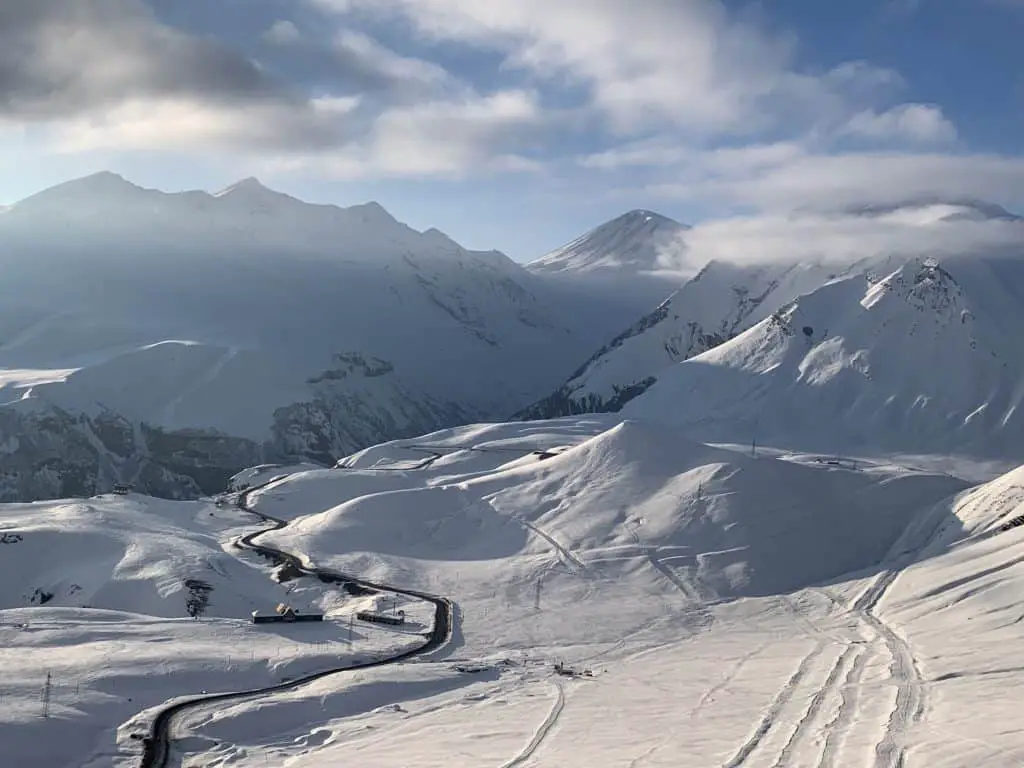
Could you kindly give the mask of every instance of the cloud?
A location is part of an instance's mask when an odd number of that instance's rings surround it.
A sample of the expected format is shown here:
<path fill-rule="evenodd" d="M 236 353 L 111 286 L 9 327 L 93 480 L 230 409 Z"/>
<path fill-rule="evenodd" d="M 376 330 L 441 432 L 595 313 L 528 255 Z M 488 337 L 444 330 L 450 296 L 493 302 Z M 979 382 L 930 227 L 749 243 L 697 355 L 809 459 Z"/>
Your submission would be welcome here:
<path fill-rule="evenodd" d="M 303 35 L 292 21 L 286 20 L 278 20 L 266 30 L 263 36 L 266 41 L 279 45 L 287 46 L 299 43 L 303 40 Z"/>
<path fill-rule="evenodd" d="M 124 149 L 159 151 L 195 151 L 197 147 L 220 148 L 237 148 L 240 142 L 251 151 L 290 152 L 332 151 L 345 144 L 344 119 L 358 107 L 358 98 L 323 98 L 314 100 L 300 110 L 292 111 L 275 104 L 251 104 L 242 111 L 229 105 L 204 104 L 184 98 L 165 98 L 158 100 L 128 100 L 104 110 L 75 116 L 52 127 L 48 133 L 57 152 L 77 153 Z M 281 142 L 287 136 L 287 145 Z"/>
<path fill-rule="evenodd" d="M 860 259 L 892 255 L 903 257 L 930 256 L 939 258 L 993 252 L 1012 247 L 1018 254 L 1024 239 L 1024 222 L 1008 220 L 941 220 L 951 208 L 940 205 L 873 215 L 834 214 L 769 215 L 730 218 L 699 225 L 685 234 L 686 251 L 678 251 L 688 264 L 701 265 L 712 259 L 741 263 L 780 262 L 819 260 L 847 263 Z"/>
<path fill-rule="evenodd" d="M 957 129 L 944 115 L 941 108 L 933 105 L 917 104 L 903 104 L 880 113 L 873 110 L 867 110 L 854 115 L 840 132 L 846 134 L 881 140 L 890 139 L 907 139 L 919 142 L 947 142 L 957 139 Z"/>
<path fill-rule="evenodd" d="M 956 129 L 937 105 L 903 103 L 907 85 L 897 72 L 859 60 L 812 72 L 797 66 L 795 37 L 776 30 L 754 11 L 732 11 L 719 0 L 583 0 L 496 2 L 469 0 L 309 0 L 294 21 L 279 19 L 241 43 L 256 59 L 201 31 L 174 28 L 155 17 L 143 0 L 6 0 L 0 3 L 0 130 L 29 127 L 38 152 L 177 151 L 342 178 L 411 177 L 465 178 L 478 173 L 544 172 L 564 187 L 617 188 L 649 195 L 771 210 L 834 205 L 938 191 L 1015 201 L 1022 193 L 1020 161 L 965 153 L 957 142 L 948 154 L 892 151 L 894 146 L 922 147 L 957 140 Z M 451 71 L 442 62 L 474 63 Z M 366 33 L 386 28 L 386 39 Z"/>
<path fill-rule="evenodd" d="M 537 171 L 540 165 L 526 154 L 520 154 L 516 150 L 526 150 L 547 128 L 547 117 L 541 109 L 535 93 L 524 90 L 507 90 L 484 96 L 470 96 L 457 100 L 441 100 L 387 109 L 377 118 L 365 139 L 345 151 L 325 160 L 334 175 L 353 178 L 370 176 L 461 177 L 471 170 L 476 173 Z"/>
<path fill-rule="evenodd" d="M 397 53 L 366 34 L 344 25 L 319 29 L 317 35 L 304 35 L 293 21 L 278 20 L 253 42 L 267 55 L 259 62 L 211 37 L 164 25 L 141 0 L 5 0 L 0 7 L 0 128 L 30 127 L 39 152 L 154 151 L 232 154 L 253 163 L 267 163 L 344 176 L 391 175 L 459 175 L 470 169 L 534 170 L 536 163 L 519 151 L 523 139 L 545 120 L 535 92 L 513 88 L 481 93 L 437 63 Z"/>
<path fill-rule="evenodd" d="M 924 197 L 977 198 L 1006 202 L 1021 201 L 1024 178 L 1024 158 L 1009 158 L 997 155 L 881 152 L 850 152 L 833 154 L 802 153 L 768 166 L 751 170 L 749 166 L 737 168 L 732 172 L 707 179 L 707 191 L 767 210 L 802 208 L 826 209 L 869 203 L 895 203 Z"/>
<path fill-rule="evenodd" d="M 73 3 L 56 0 L 5 0 L 0 9 L 0 115 L 7 119 L 42 120 L 78 115 L 87 111 L 133 99 L 192 98 L 208 102 L 259 103 L 295 101 L 294 97 L 251 61 L 210 40 L 187 36 L 159 24 L 138 0 L 77 0 Z"/>
<path fill-rule="evenodd" d="M 444 68 L 432 62 L 416 58 L 402 56 L 383 46 L 367 35 L 343 28 L 336 34 L 327 50 L 331 61 L 344 72 L 360 72 L 363 89 L 413 92 L 418 96 L 431 95 L 442 86 L 458 87 L 456 82 Z"/>
<path fill-rule="evenodd" d="M 830 111 L 847 100 L 900 80 L 895 73 L 860 62 L 844 65 L 821 76 L 798 73 L 793 66 L 795 41 L 788 36 L 771 32 L 753 16 L 730 14 L 722 3 L 711 0 L 648 0 L 642 4 L 621 0 L 521 0 L 505 3 L 482 3 L 475 0 L 316 0 L 320 6 L 345 14 L 360 10 L 370 13 L 401 15 L 428 37 L 501 52 L 507 69 L 528 72 L 531 77 L 549 81 L 567 81 L 587 89 L 591 106 L 605 116 L 614 130 L 629 134 L 668 124 L 688 131 L 745 134 L 791 119 L 796 109 L 804 116 Z"/>

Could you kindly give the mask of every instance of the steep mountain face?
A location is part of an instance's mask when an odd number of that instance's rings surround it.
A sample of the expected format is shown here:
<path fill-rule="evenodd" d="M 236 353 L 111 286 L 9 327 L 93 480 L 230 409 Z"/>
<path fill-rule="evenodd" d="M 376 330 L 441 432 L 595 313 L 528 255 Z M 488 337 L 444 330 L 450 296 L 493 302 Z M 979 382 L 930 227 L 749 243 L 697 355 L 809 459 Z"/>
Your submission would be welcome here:
<path fill-rule="evenodd" d="M 578 295 L 581 291 L 602 308 L 593 315 L 597 322 L 612 320 L 616 323 L 607 332 L 614 333 L 658 305 L 691 273 L 685 263 L 685 235 L 689 227 L 652 211 L 634 210 L 601 225 L 545 256 L 526 265 L 526 270 Z"/>
<path fill-rule="evenodd" d="M 101 487 L 115 481 L 135 480 L 146 490 L 168 496 L 220 484 L 224 474 L 263 459 L 307 457 L 326 462 L 381 440 L 505 414 L 533 400 L 556 383 L 591 346 L 591 335 L 560 312 L 543 283 L 499 252 L 468 252 L 438 230 L 419 232 L 397 221 L 375 202 L 347 208 L 308 204 L 247 179 L 214 196 L 201 191 L 170 194 L 138 187 L 113 174 L 98 174 L 50 189 L 0 212 L 0 425 L 0 470 L 9 481 L 8 498 L 40 498 L 62 489 Z M 133 441 L 124 456 L 96 438 L 96 420 L 128 424 Z M 186 480 L 169 490 L 163 476 L 151 480 L 150 464 Z M 57 480 L 31 480 L 44 466 Z"/>
<path fill-rule="evenodd" d="M 911 259 L 888 274 L 866 272 L 835 280 L 784 307 L 734 339 L 662 372 L 653 386 L 624 409 L 625 414 L 677 422 L 704 439 L 745 442 L 780 440 L 789 446 L 836 452 L 866 447 L 910 453 L 996 456 L 1006 459 L 1024 457 L 1024 353 L 1018 332 L 1024 319 L 1024 258 L 974 256 L 943 260 Z"/>
<path fill-rule="evenodd" d="M 679 362 L 718 346 L 755 324 L 798 296 L 818 287 L 836 276 L 837 267 L 816 263 L 743 266 L 713 261 L 663 303 L 599 350 L 556 391 L 519 414 L 528 419 L 551 418 L 574 414 L 617 411 L 652 385 L 660 372 Z"/>

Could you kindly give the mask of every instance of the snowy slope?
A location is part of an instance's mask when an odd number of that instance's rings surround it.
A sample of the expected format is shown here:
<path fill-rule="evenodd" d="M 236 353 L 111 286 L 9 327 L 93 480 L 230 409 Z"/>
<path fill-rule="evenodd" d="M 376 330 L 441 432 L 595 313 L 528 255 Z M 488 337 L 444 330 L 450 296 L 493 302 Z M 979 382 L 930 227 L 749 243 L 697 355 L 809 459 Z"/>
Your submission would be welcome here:
<path fill-rule="evenodd" d="M 777 264 L 745 266 L 713 261 L 658 307 L 600 349 L 555 392 L 526 409 L 521 415 L 530 418 L 550 418 L 577 413 L 618 411 L 630 400 L 642 393 L 662 370 L 714 347 L 752 326 L 795 298 L 818 287 L 836 276 L 837 271 L 856 270 L 856 266 L 841 268 L 821 263 Z"/>
<path fill-rule="evenodd" d="M 610 765 L 796 765 L 1017 766 L 1024 743 L 1012 721 L 1019 583 L 1023 527 L 1000 533 L 1000 526 L 1022 512 L 1021 470 L 969 491 L 957 478 L 882 464 L 830 465 L 808 456 L 752 457 L 694 442 L 673 428 L 601 415 L 541 422 L 473 425 L 383 444 L 348 456 L 335 470 L 262 466 L 237 476 L 235 484 L 259 483 L 291 472 L 252 496 L 258 510 L 295 521 L 259 538 L 335 568 L 452 597 L 458 625 L 448 646 L 418 661 L 349 673 L 281 692 L 192 708 L 174 726 L 172 765 L 405 766 L 509 765 L 575 766 Z M 260 628 L 231 617 L 264 600 L 276 600 L 281 586 L 255 581 L 263 566 L 229 546 L 245 522 L 236 509 L 110 496 L 83 502 L 0 506 L 3 533 L 21 537 L 0 547 L 16 553 L 36 536 L 85 537 L 86 548 L 67 548 L 70 571 L 95 575 L 95 599 L 115 604 L 130 597 L 140 612 L 25 605 L 22 582 L 4 592 L 12 602 L 0 608 L 1 739 L 23 765 L 137 766 L 139 746 L 128 737 L 145 725 L 138 712 L 175 696 L 252 687 L 373 652 L 395 653 L 420 635 L 356 622 L 354 643 L 348 642 L 348 613 L 378 598 L 346 598 L 314 579 L 300 579 L 288 599 L 328 608 L 325 625 Z M 183 592 L 166 588 L 199 570 L 215 581 L 208 617 L 194 622 L 174 612 Z M 16 580 L 56 587 L 59 565 L 33 556 L 14 560 Z M 53 712 L 61 718 L 62 740 L 41 738 L 54 721 L 40 718 L 39 688 L 48 668 L 54 674 Z M 556 661 L 593 676 L 557 676 Z"/>
<path fill-rule="evenodd" d="M 262 508 L 283 515 L 343 502 L 262 539 L 310 553 L 314 561 L 451 595 L 459 605 L 460 629 L 451 652 L 459 667 L 483 670 L 452 682 L 445 661 L 356 675 L 345 696 L 321 685 L 277 699 L 202 710 L 186 720 L 192 736 L 180 746 L 193 759 L 256 766 L 262 760 L 306 766 L 338 766 L 365 759 L 380 765 L 404 765 L 414 750 L 418 765 L 519 764 L 578 766 L 644 761 L 655 766 L 677 766 L 681 755 L 696 765 L 740 765 L 747 754 L 767 765 L 845 765 L 868 759 L 884 735 L 898 681 L 891 676 L 885 643 L 862 630 L 857 613 L 841 610 L 843 597 L 816 588 L 784 594 L 853 569 L 860 572 L 834 590 L 858 590 L 921 511 L 965 487 L 955 479 L 879 466 L 853 470 L 743 456 L 693 443 L 669 429 L 601 418 L 467 428 L 421 439 L 417 446 L 446 454 L 418 471 L 408 464 L 415 441 L 378 447 L 354 459 L 356 469 L 300 473 L 267 489 L 258 502 Z M 839 698 L 839 682 L 856 656 L 861 704 Z M 552 675 L 551 664 L 558 659 L 596 672 L 595 679 L 573 680 Z M 540 439 L 569 449 L 545 460 L 531 454 Z M 372 466 L 377 466 L 377 485 L 368 485 Z"/>
<path fill-rule="evenodd" d="M 652 211 L 632 210 L 591 230 L 573 241 L 526 265 L 526 269 L 578 300 L 581 293 L 603 310 L 587 312 L 602 329 L 609 320 L 616 323 L 607 333 L 614 333 L 658 305 L 691 274 L 684 258 L 687 226 Z"/>
<path fill-rule="evenodd" d="M 673 265 L 673 255 L 681 246 L 681 238 L 689 228 L 669 218 L 650 211 L 636 210 L 626 213 L 587 232 L 575 240 L 528 264 L 527 268 L 536 273 L 586 273 L 604 270 L 642 272 L 652 272 L 662 270 Z"/>
<path fill-rule="evenodd" d="M 308 204 L 246 180 L 218 194 L 190 192 L 172 194 L 142 189 L 113 174 L 98 174 L 42 192 L 0 213 L 0 307 L 0 403 L 30 398 L 48 405 L 51 420 L 117 418 L 170 431 L 202 430 L 244 442 L 244 455 L 230 467 L 232 473 L 253 462 L 253 451 L 272 457 L 300 454 L 323 462 L 385 438 L 414 434 L 523 407 L 563 378 L 594 341 L 582 318 L 569 320 L 538 280 L 499 252 L 469 252 L 435 229 L 420 233 L 397 221 L 375 203 L 346 208 Z M 37 433 L 41 427 L 10 414 L 13 425 L 0 436 Z M 118 464 L 119 458 L 102 453 L 91 458 L 92 465 Z M 21 477 L 26 459 L 4 459 Z M 156 452 L 141 450 L 132 461 L 154 458 Z"/>
<path fill-rule="evenodd" d="M 684 425 L 702 438 L 747 443 L 751 440 L 821 451 L 877 450 L 927 454 L 956 454 L 1024 459 L 1021 401 L 1024 396 L 1024 364 L 1018 330 L 1024 317 L 1024 259 L 978 256 L 943 260 L 912 260 L 887 275 L 856 275 L 836 280 L 788 305 L 738 337 L 660 374 L 658 382 L 624 409 L 629 416 L 657 418 Z"/>
<path fill-rule="evenodd" d="M 230 544 L 240 534 L 254 529 L 254 519 L 229 506 L 215 507 L 212 503 L 172 502 L 133 495 L 16 505 L 0 505 L 0 648 L 0 733 L 5 765 L 54 767 L 86 764 L 94 752 L 107 766 L 118 753 L 115 734 L 118 726 L 139 711 L 179 695 L 204 690 L 229 690 L 243 680 L 252 685 L 267 684 L 331 666 L 340 654 L 391 652 L 410 643 L 410 637 L 355 632 L 351 641 L 341 627 L 347 626 L 348 613 L 373 598 L 347 598 L 310 578 L 277 582 L 265 561 L 241 553 Z M 280 601 L 304 610 L 315 608 L 326 611 L 325 623 L 258 632 L 249 621 L 251 611 L 271 612 Z M 41 696 L 48 672 L 51 676 L 50 717 L 44 720 Z M 126 765 L 138 765 L 134 747 L 123 754 Z"/>
<path fill-rule="evenodd" d="M 1024 759 L 1024 742 L 1017 727 L 1005 720 L 1006 713 L 1015 711 L 1024 674 L 1020 662 L 1021 591 L 1024 587 L 1024 526 L 1002 531 L 1004 525 L 1024 515 L 1024 466 L 958 496 L 953 502 L 941 506 L 929 526 L 934 533 L 921 558 L 898 576 L 880 606 L 880 615 L 907 641 L 917 662 L 916 674 L 923 683 L 917 706 L 927 715 L 914 723 L 921 746 L 912 753 L 915 765 L 949 768 L 968 765 L 1020 765 Z"/>

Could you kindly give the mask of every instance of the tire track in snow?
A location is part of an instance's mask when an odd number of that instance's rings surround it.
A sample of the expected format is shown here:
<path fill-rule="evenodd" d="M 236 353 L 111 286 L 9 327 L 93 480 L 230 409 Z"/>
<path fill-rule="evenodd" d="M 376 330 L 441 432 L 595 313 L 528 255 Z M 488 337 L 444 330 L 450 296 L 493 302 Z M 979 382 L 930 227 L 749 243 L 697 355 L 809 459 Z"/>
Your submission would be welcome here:
<path fill-rule="evenodd" d="M 927 704 L 927 690 L 917 661 L 908 643 L 876 614 L 877 606 L 905 568 L 917 560 L 920 553 L 930 545 L 943 530 L 944 507 L 940 503 L 910 523 L 890 551 L 902 553 L 860 594 L 850 610 L 883 641 L 891 658 L 889 680 L 897 685 L 896 701 L 885 726 L 884 735 L 875 748 L 874 768 L 902 768 L 905 762 L 906 732 L 923 719 Z"/>
<path fill-rule="evenodd" d="M 837 657 L 822 687 L 814 694 L 803 716 L 797 723 L 792 733 L 780 752 L 772 768 L 784 768 L 792 764 L 793 754 L 803 741 L 809 736 L 828 697 L 835 693 L 845 670 L 851 659 L 860 649 L 851 644 Z"/>
<path fill-rule="evenodd" d="M 564 690 L 561 684 L 557 680 L 554 684 L 556 691 L 556 698 L 546 718 L 537 729 L 527 746 L 513 759 L 503 764 L 501 768 L 511 768 L 521 765 L 535 753 L 557 722 L 565 705 Z"/>
<path fill-rule="evenodd" d="M 885 734 L 875 749 L 875 768 L 900 768 L 904 765 L 906 745 L 904 739 L 907 730 L 922 719 L 926 705 L 924 681 L 916 660 L 908 644 L 893 630 L 872 612 L 878 602 L 895 580 L 899 571 L 891 570 L 880 576 L 876 583 L 882 586 L 867 591 L 868 598 L 867 607 L 863 609 L 863 618 L 882 638 L 891 657 L 890 678 L 897 686 L 896 701 L 885 728 Z"/>
<path fill-rule="evenodd" d="M 779 690 L 766 711 L 757 727 L 748 739 L 724 766 L 724 768 L 738 768 L 752 755 L 775 724 L 777 718 L 800 685 L 813 663 L 824 651 L 826 647 L 826 642 L 819 642 L 809 654 L 804 657 L 793 674 L 784 686 Z"/>
<path fill-rule="evenodd" d="M 837 763 L 837 757 L 855 721 L 859 700 L 861 680 L 871 654 L 868 650 L 862 649 L 850 667 L 841 687 L 841 697 L 839 707 L 833 719 L 825 726 L 826 736 L 821 755 L 816 768 L 833 768 Z"/>

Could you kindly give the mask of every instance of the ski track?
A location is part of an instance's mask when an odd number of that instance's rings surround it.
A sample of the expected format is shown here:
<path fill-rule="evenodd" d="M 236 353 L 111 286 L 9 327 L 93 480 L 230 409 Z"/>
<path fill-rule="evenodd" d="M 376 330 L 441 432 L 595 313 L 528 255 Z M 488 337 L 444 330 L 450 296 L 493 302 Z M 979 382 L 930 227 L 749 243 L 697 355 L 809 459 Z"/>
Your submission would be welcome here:
<path fill-rule="evenodd" d="M 521 765 L 534 754 L 556 724 L 565 704 L 564 691 L 562 684 L 556 681 L 554 685 L 556 689 L 556 698 L 547 716 L 535 732 L 528 745 L 513 759 L 503 764 L 501 768 L 513 768 Z"/>
<path fill-rule="evenodd" d="M 911 523 L 893 546 L 892 551 L 901 551 L 901 556 L 875 579 L 854 602 L 851 611 L 883 641 L 891 658 L 889 681 L 897 686 L 896 699 L 881 740 L 876 744 L 874 768 L 904 768 L 906 753 L 906 731 L 923 720 L 927 705 L 927 690 L 917 661 L 908 643 L 875 613 L 878 605 L 906 567 L 916 561 L 920 553 L 930 545 L 942 531 L 942 506 L 938 505 Z"/>
<path fill-rule="evenodd" d="M 854 645 L 850 645 L 836 658 L 823 686 L 814 694 L 803 716 L 797 723 L 775 762 L 772 768 L 785 768 L 792 764 L 793 755 L 802 742 L 810 735 L 824 704 L 830 695 L 836 693 L 836 689 L 850 660 L 860 649 Z"/>
<path fill-rule="evenodd" d="M 588 570 L 586 564 L 570 550 L 559 542 L 556 538 L 548 533 L 539 526 L 518 515 L 513 515 L 514 519 L 525 527 L 532 531 L 545 540 L 555 549 L 558 554 L 559 558 L 574 567 L 578 574 L 584 573 Z"/>
<path fill-rule="evenodd" d="M 832 768 L 839 764 L 837 758 L 849 733 L 856 721 L 856 715 L 859 699 L 861 681 L 869 659 L 873 655 L 871 651 L 862 649 L 856 657 L 849 669 L 841 687 L 839 708 L 831 721 L 825 726 L 826 736 L 817 768 Z"/>
<path fill-rule="evenodd" d="M 889 681 L 897 687 L 895 704 L 884 727 L 884 734 L 875 747 L 874 768 L 904 768 L 906 752 L 905 732 L 923 719 L 927 705 L 925 684 L 918 663 L 908 643 L 876 614 L 876 608 L 905 568 L 916 560 L 919 553 L 933 542 L 942 531 L 939 506 L 910 523 L 891 550 L 902 552 L 858 596 L 848 610 L 873 636 L 871 643 L 876 646 L 883 644 L 891 659 Z M 822 687 L 818 689 L 775 762 L 773 768 L 784 768 L 791 763 L 796 748 L 811 733 L 829 695 L 838 692 L 839 704 L 836 713 L 822 728 L 826 736 L 817 768 L 828 768 L 838 763 L 839 750 L 856 721 L 860 681 L 872 650 L 862 651 L 859 643 L 847 641 L 847 646 L 834 663 Z M 813 661 L 824 651 L 827 643 L 822 639 L 772 701 L 754 733 L 724 768 L 739 768 L 758 748 L 775 723 L 778 716 L 800 686 Z M 801 616 L 797 606 L 788 597 L 783 600 L 787 609 L 819 637 L 821 633 Z"/>
<path fill-rule="evenodd" d="M 770 643 L 763 643 L 753 650 L 743 655 L 732 668 L 721 680 L 706 691 L 704 693 L 690 713 L 691 718 L 695 717 L 703 708 L 712 701 L 715 695 L 723 690 L 734 681 L 747 663 L 766 649 Z"/>
<path fill-rule="evenodd" d="M 739 768 L 755 751 L 776 722 L 778 716 L 800 685 L 813 663 L 824 651 L 827 645 L 824 641 L 816 644 L 810 653 L 804 657 L 793 674 L 784 686 L 779 690 L 763 716 L 757 728 L 744 744 L 724 766 L 724 768 Z"/>
<path fill-rule="evenodd" d="M 866 601 L 862 604 L 861 615 L 884 642 L 892 660 L 890 667 L 890 680 L 896 682 L 897 690 L 895 705 L 886 724 L 884 736 L 875 749 L 875 768 L 902 768 L 905 760 L 905 750 L 904 735 L 908 728 L 922 719 L 926 703 L 923 679 L 916 660 L 908 644 L 893 630 L 872 612 L 877 604 L 895 580 L 899 572 L 891 569 L 878 578 L 873 586 L 866 591 Z"/>

